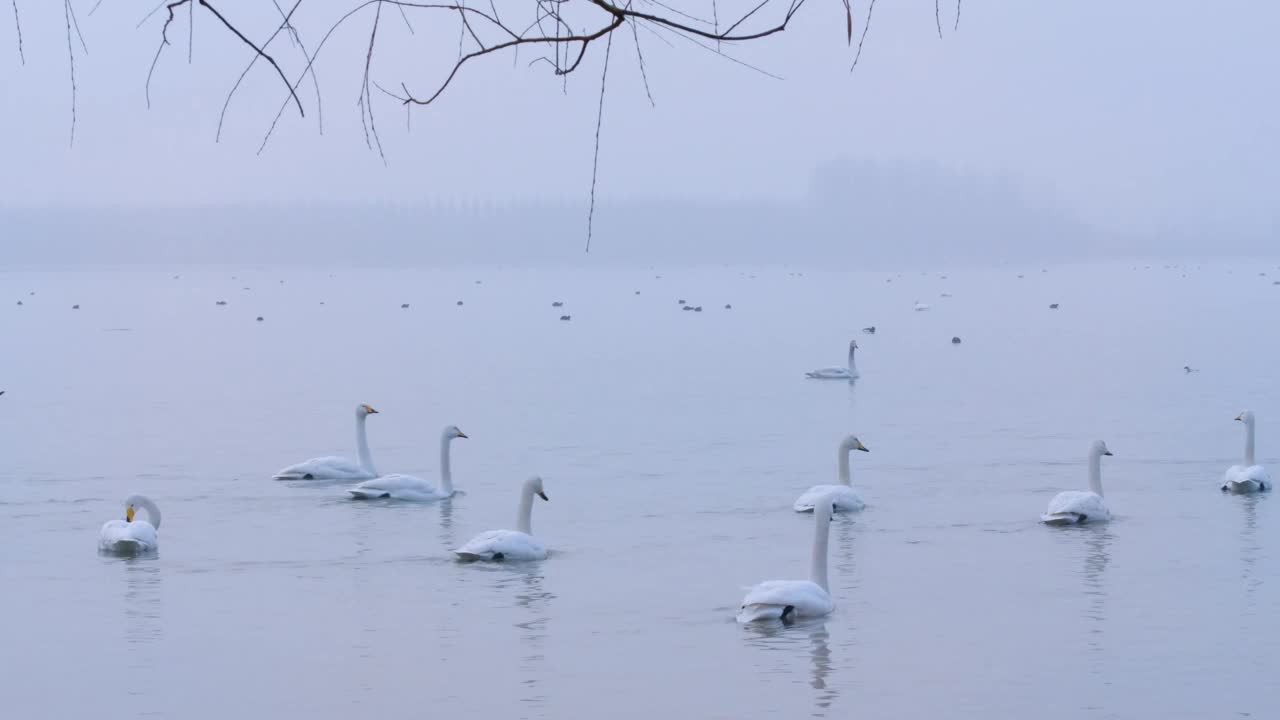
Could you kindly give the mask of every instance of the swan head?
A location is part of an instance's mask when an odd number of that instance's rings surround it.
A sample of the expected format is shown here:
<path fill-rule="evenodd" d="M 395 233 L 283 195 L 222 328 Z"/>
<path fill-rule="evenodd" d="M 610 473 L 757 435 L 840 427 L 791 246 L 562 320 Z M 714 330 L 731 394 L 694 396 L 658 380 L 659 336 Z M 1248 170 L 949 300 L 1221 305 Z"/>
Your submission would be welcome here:
<path fill-rule="evenodd" d="M 526 482 L 526 486 L 536 495 L 545 501 L 550 501 L 543 487 L 543 481 L 541 477 L 536 475 L 529 478 Z"/>
<path fill-rule="evenodd" d="M 444 433 L 445 438 L 450 440 L 458 438 L 468 439 L 468 436 L 456 426 L 451 425 L 445 428 Z"/>
<path fill-rule="evenodd" d="M 849 352 L 851 353 L 859 347 L 857 346 L 856 339 L 850 341 L 849 346 Z"/>
<path fill-rule="evenodd" d="M 361 404 L 357 406 L 356 411 L 357 418 L 363 418 L 369 415 L 378 413 L 378 411 L 368 404 Z"/>
<path fill-rule="evenodd" d="M 140 495 L 135 494 L 128 497 L 124 500 L 125 508 L 125 516 L 126 522 L 133 522 L 138 508 L 144 508 L 150 501 Z"/>
<path fill-rule="evenodd" d="M 845 452 L 856 450 L 865 452 L 869 452 L 868 448 L 862 444 L 860 440 L 854 435 L 849 435 L 841 442 L 841 449 Z"/>
<path fill-rule="evenodd" d="M 1097 440 L 1093 444 L 1091 449 L 1092 453 L 1101 456 L 1112 456 L 1113 454 L 1108 448 L 1105 442 L 1101 440 Z"/>
<path fill-rule="evenodd" d="M 134 518 L 135 512 L 134 508 L 131 504 L 126 507 L 126 512 L 125 516 L 126 518 L 126 522 L 132 522 Z"/>
<path fill-rule="evenodd" d="M 1250 410 L 1245 410 L 1238 415 L 1234 420 L 1248 424 L 1252 424 L 1254 421 L 1254 413 Z"/>

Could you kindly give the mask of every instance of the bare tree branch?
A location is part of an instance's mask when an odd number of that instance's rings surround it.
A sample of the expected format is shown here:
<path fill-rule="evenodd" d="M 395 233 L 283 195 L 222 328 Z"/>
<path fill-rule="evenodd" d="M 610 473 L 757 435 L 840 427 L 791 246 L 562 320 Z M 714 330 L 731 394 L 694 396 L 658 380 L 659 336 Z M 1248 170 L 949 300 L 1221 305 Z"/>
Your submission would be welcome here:
<path fill-rule="evenodd" d="M 868 7 L 866 22 L 859 40 L 853 63 L 850 70 L 851 74 L 856 67 L 862 53 L 862 47 L 868 33 L 875 4 L 875 0 L 870 0 Z"/>
<path fill-rule="evenodd" d="M 70 144 L 74 147 L 77 103 L 77 88 L 75 74 L 75 68 L 74 47 L 72 43 L 72 12 L 70 0 L 64 0 L 64 16 L 66 27 L 66 34 L 69 62 L 69 68 L 71 91 L 71 111 Z"/>

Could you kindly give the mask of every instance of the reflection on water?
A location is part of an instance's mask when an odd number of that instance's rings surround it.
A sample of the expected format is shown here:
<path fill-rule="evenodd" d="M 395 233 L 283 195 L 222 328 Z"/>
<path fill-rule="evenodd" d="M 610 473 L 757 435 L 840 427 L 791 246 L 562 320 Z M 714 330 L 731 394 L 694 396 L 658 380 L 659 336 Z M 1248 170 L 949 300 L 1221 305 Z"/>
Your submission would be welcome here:
<path fill-rule="evenodd" d="M 770 622 L 754 623 L 744 626 L 749 645 L 757 649 L 769 651 L 784 650 L 787 658 L 793 657 L 806 650 L 810 660 L 810 674 L 809 685 L 813 692 L 813 717 L 826 717 L 839 693 L 836 684 L 828 682 L 833 669 L 830 637 L 824 617 L 793 623 Z"/>
<path fill-rule="evenodd" d="M 453 498 L 445 498 L 439 502 L 440 522 L 440 532 L 438 536 L 440 547 L 450 550 L 458 547 L 455 541 L 453 514 Z"/>
<path fill-rule="evenodd" d="M 146 556 L 133 557 L 121 560 L 123 566 L 124 594 L 124 639 L 128 649 L 129 667 L 135 670 L 144 671 L 152 669 L 151 658 L 142 650 L 165 638 L 165 633 L 162 612 L 162 575 L 157 552 Z"/>
<path fill-rule="evenodd" d="M 1263 585 L 1263 579 L 1257 575 L 1258 556 L 1262 548 L 1257 536 L 1258 526 L 1257 517 L 1259 503 L 1266 501 L 1267 495 L 1260 493 L 1252 493 L 1238 497 L 1244 514 L 1239 533 L 1240 543 L 1241 577 L 1244 587 L 1244 603 L 1241 613 L 1242 617 L 1252 617 L 1257 609 L 1256 591 Z"/>
<path fill-rule="evenodd" d="M 550 607 L 555 595 L 544 588 L 545 579 L 541 563 L 515 563 L 499 566 L 506 576 L 496 586 L 505 591 L 515 591 L 515 606 L 521 609 L 520 619 L 512 625 L 519 631 L 518 638 L 522 652 L 519 666 L 522 679 L 522 693 L 519 700 L 523 704 L 543 710 L 548 700 L 547 690 L 543 686 L 546 670 L 545 642 L 549 634 Z"/>
<path fill-rule="evenodd" d="M 1103 659 L 1105 634 L 1106 606 L 1108 595 L 1105 572 L 1110 560 L 1110 548 L 1115 536 L 1110 523 L 1095 527 L 1080 528 L 1085 536 L 1084 544 L 1085 550 L 1082 578 L 1084 595 L 1089 599 L 1083 616 L 1090 621 L 1088 648 L 1095 656 L 1091 664 L 1091 672 L 1096 675 L 1103 675 L 1103 668 L 1099 666 Z"/>

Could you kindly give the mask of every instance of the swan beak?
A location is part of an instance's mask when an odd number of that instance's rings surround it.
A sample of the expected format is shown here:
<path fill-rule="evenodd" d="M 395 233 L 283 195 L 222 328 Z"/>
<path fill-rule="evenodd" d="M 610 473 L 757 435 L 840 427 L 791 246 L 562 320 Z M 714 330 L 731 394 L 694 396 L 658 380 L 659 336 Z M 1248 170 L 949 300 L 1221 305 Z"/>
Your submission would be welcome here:
<path fill-rule="evenodd" d="M 134 508 L 131 506 L 126 508 L 126 522 L 132 522 L 135 514 Z"/>
<path fill-rule="evenodd" d="M 1108 450 L 1104 452 L 1103 455 L 1108 456 L 1113 456 L 1113 453 L 1110 451 Z"/>
<path fill-rule="evenodd" d="M 1239 415 L 1235 418 L 1235 421 L 1243 421 L 1243 414 Z"/>
<path fill-rule="evenodd" d="M 469 436 L 464 433 L 465 432 L 459 431 L 458 430 L 457 436 L 458 438 L 469 439 Z"/>
<path fill-rule="evenodd" d="M 545 501 L 549 501 L 548 497 L 544 491 L 538 491 L 537 494 L 540 497 Z"/>
<path fill-rule="evenodd" d="M 869 449 L 862 444 L 860 440 L 856 444 L 855 449 L 861 451 L 865 452 L 869 452 Z"/>
<path fill-rule="evenodd" d="M 366 405 L 364 407 L 366 414 L 378 414 L 378 411 L 370 406 Z"/>

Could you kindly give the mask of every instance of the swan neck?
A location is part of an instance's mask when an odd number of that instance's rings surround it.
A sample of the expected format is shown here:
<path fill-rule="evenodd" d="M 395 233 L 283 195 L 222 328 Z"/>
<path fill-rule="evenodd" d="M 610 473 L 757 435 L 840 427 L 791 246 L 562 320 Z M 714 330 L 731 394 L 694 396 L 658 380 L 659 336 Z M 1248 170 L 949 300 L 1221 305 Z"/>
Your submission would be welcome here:
<path fill-rule="evenodd" d="M 441 487 L 444 494 L 449 495 L 453 495 L 453 487 L 451 475 L 451 463 L 450 459 L 451 439 L 447 434 L 441 436 L 440 447 L 440 465 Z"/>
<path fill-rule="evenodd" d="M 851 449 L 842 444 L 838 451 L 838 477 L 840 484 L 851 487 L 850 460 Z"/>
<path fill-rule="evenodd" d="M 829 591 L 828 582 L 827 563 L 829 532 L 830 519 L 832 510 L 830 506 L 815 508 L 815 533 L 812 552 L 812 559 L 810 580 L 821 587 L 825 591 Z"/>
<path fill-rule="evenodd" d="M 366 423 L 367 415 L 362 414 L 357 416 L 356 423 L 356 431 L 358 458 L 359 463 L 362 468 L 371 474 L 376 475 L 378 474 L 373 464 L 367 441 L 366 428 Z"/>
<path fill-rule="evenodd" d="M 1088 466 L 1089 474 L 1089 484 L 1090 490 L 1100 496 L 1103 495 L 1100 473 L 1101 459 L 1101 452 L 1095 450 L 1090 453 Z"/>
<path fill-rule="evenodd" d="M 856 348 L 854 347 L 850 347 L 848 357 L 848 367 L 851 375 L 852 374 L 857 371 L 856 370 L 855 354 Z"/>
<path fill-rule="evenodd" d="M 160 528 L 161 520 L 161 514 L 157 505 L 148 498 L 141 496 L 134 496 L 133 503 L 147 512 L 147 520 L 156 531 Z"/>
<path fill-rule="evenodd" d="M 1253 418 L 1249 418 L 1246 423 L 1245 459 L 1244 463 L 1246 467 L 1251 467 L 1255 465 L 1255 422 Z"/>
<path fill-rule="evenodd" d="M 532 535 L 531 524 L 531 515 L 534 497 L 534 489 L 531 483 L 526 483 L 522 491 L 521 500 L 518 511 L 517 522 L 517 530 L 528 535 Z"/>

